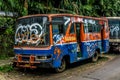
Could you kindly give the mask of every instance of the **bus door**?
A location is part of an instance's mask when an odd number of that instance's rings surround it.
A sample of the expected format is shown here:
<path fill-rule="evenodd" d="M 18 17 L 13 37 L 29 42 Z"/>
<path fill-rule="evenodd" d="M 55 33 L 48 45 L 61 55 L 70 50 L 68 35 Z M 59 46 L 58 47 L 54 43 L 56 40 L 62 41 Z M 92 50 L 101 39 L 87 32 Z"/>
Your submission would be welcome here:
<path fill-rule="evenodd" d="M 104 47 L 103 49 L 104 43 L 103 45 L 104 36 L 103 38 L 104 32 L 104 25 L 102 25 L 101 28 L 101 41 L 102 51 L 104 51 Z"/>
<path fill-rule="evenodd" d="M 101 50 L 103 53 L 104 49 L 104 44 L 105 46 L 104 42 L 105 30 L 105 22 L 103 21 L 99 21 L 99 26 L 101 34 Z"/>
<path fill-rule="evenodd" d="M 76 32 L 77 44 L 77 55 L 78 57 L 82 57 L 81 52 L 81 48 L 80 50 L 81 46 L 80 48 L 81 43 L 80 34 L 80 29 L 81 23 L 75 23 L 76 28 Z"/>
<path fill-rule="evenodd" d="M 108 51 L 109 47 L 109 45 L 108 41 L 105 40 L 108 40 L 109 36 L 109 29 L 107 25 L 107 22 L 104 22 L 103 26 L 102 24 L 101 33 L 102 45 L 102 51 L 104 52 Z"/>

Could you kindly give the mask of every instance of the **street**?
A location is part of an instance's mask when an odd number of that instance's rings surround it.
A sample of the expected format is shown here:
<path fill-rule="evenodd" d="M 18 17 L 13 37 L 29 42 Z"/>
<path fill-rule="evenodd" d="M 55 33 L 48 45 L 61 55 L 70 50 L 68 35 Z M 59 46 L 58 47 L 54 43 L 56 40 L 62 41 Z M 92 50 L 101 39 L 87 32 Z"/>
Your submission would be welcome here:
<path fill-rule="evenodd" d="M 72 80 L 120 80 L 120 56 L 117 57 L 107 63 L 103 66 L 99 68 L 97 68 L 93 70 L 94 69 L 85 72 L 81 74 L 79 74 L 75 75 L 69 78 Z M 67 79 L 62 79 L 65 80 L 69 80 Z"/>

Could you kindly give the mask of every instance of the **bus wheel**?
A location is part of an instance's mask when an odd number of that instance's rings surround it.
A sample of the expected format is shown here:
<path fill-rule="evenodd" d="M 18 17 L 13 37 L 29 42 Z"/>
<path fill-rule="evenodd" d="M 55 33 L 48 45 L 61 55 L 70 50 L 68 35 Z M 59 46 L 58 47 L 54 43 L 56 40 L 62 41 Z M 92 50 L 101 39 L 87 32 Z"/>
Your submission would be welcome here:
<path fill-rule="evenodd" d="M 55 71 L 58 73 L 63 72 L 66 68 L 66 63 L 65 59 L 62 59 L 61 64 L 61 66 L 57 68 L 55 68 Z"/>
<path fill-rule="evenodd" d="M 98 51 L 95 51 L 95 53 L 92 57 L 92 62 L 96 62 L 98 59 L 99 55 Z"/>
<path fill-rule="evenodd" d="M 13 69 L 14 68 L 16 67 L 16 63 L 14 61 L 12 64 Z"/>

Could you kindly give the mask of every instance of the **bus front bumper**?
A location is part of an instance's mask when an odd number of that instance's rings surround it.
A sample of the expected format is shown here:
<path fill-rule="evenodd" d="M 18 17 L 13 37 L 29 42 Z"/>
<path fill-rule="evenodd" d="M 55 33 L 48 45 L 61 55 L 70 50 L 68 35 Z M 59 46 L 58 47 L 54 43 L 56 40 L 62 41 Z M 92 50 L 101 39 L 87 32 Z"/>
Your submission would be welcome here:
<path fill-rule="evenodd" d="M 38 67 L 48 68 L 52 67 L 52 62 L 47 62 L 37 60 L 39 61 L 37 61 L 35 60 L 35 56 L 31 55 L 29 56 L 25 56 L 30 60 L 26 60 L 26 61 L 22 59 L 22 55 L 17 55 L 17 58 L 14 58 L 13 61 L 13 65 L 14 67 L 25 68 L 29 68 L 34 69 Z"/>

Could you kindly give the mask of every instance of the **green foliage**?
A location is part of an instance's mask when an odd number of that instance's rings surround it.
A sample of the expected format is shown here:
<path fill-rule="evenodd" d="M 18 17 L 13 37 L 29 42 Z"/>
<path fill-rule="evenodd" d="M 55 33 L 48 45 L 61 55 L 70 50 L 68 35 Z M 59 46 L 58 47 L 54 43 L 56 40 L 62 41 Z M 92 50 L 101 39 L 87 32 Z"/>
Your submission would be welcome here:
<path fill-rule="evenodd" d="M 24 16 L 28 14 L 28 12 L 26 8 L 23 8 L 22 15 L 24 15 Z"/>
<path fill-rule="evenodd" d="M 0 71 L 3 72 L 9 72 L 13 70 L 13 69 L 12 65 L 3 65 L 5 66 L 0 66 Z"/>
<path fill-rule="evenodd" d="M 51 0 L 47 1 L 49 0 L 44 1 L 38 0 L 40 1 L 33 1 L 29 2 L 29 10 L 28 8 L 29 14 L 42 13 L 75 13 L 79 15 L 90 16 L 98 16 L 96 17 L 103 16 L 118 16 L 120 11 L 119 4 L 120 6 L 120 1 L 118 0 L 62 0 L 58 1 L 56 0 L 52 1 L 54 0 Z M 32 5 L 35 4 L 37 5 Z M 32 11 L 31 9 L 32 7 Z"/>
<path fill-rule="evenodd" d="M 119 16 L 120 14 L 119 15 L 120 9 L 120 1 L 118 0 L 58 0 L 60 1 L 56 0 L 36 0 L 38 1 L 32 0 L 10 0 L 6 1 L 2 0 L 0 2 L 0 9 L 4 11 L 9 11 L 18 12 L 19 14 L 19 16 L 21 16 L 29 14 L 47 13 L 75 13 L 79 15 L 90 16 Z M 25 7 L 28 6 L 28 8 Z"/>
<path fill-rule="evenodd" d="M 0 59 L 5 59 L 6 57 L 14 55 L 13 52 L 14 36 L 14 31 L 15 33 L 14 24 L 15 20 L 11 18 L 0 17 L 0 27 L 3 26 L 7 26 L 7 28 L 4 32 L 0 33 Z"/>
<path fill-rule="evenodd" d="M 81 15 L 88 16 L 95 16 L 99 17 L 103 16 L 107 17 L 108 16 L 120 16 L 120 1 L 118 0 L 0 0 L 0 11 L 11 12 L 17 12 L 19 16 L 18 17 L 30 14 L 36 14 L 41 13 L 39 14 L 52 13 L 68 13 Z M 15 27 L 15 19 L 6 17 L 0 17 L 0 27 L 1 27 L 7 26 L 8 27 L 5 31 L 5 32 L 0 33 L 0 57 L 3 58 L 13 54 L 14 39 Z"/>

